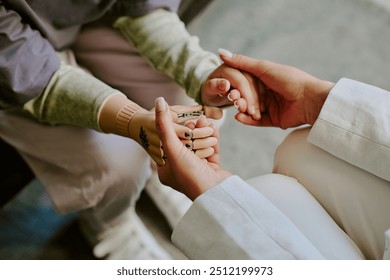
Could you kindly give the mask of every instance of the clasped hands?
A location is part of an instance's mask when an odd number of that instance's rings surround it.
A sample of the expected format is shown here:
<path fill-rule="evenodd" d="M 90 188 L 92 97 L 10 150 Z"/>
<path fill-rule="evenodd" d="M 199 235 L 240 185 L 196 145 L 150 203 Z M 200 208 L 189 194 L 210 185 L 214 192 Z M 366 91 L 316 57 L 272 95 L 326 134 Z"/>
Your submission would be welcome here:
<path fill-rule="evenodd" d="M 215 128 L 210 125 L 206 126 L 201 122 L 195 121 L 199 118 L 205 119 L 205 116 L 211 116 L 215 113 L 215 109 L 205 106 L 198 105 L 194 106 L 170 106 L 170 121 L 175 131 L 177 137 L 185 148 L 192 152 L 201 159 L 211 156 L 214 152 L 213 146 L 217 145 L 218 139 L 213 136 L 215 132 Z M 130 137 L 139 143 L 148 153 L 155 162 L 160 166 L 165 163 L 165 156 L 161 144 L 160 138 L 156 130 L 155 119 L 155 108 L 149 111 L 142 109 L 134 114 L 129 125 Z"/>
<path fill-rule="evenodd" d="M 208 87 L 221 87 L 221 94 L 202 95 L 202 100 L 205 105 L 222 106 L 234 104 L 238 109 L 236 119 L 244 124 L 259 126 L 273 126 L 283 128 L 288 128 L 306 124 L 312 125 L 316 120 L 328 95 L 334 84 L 314 77 L 296 68 L 267 61 L 255 59 L 241 55 L 234 55 L 228 52 L 221 52 L 221 58 L 225 63 L 215 70 L 209 77 L 202 87 L 202 93 L 207 92 Z M 170 186 L 186 195 L 193 200 L 201 194 L 232 175 L 221 168 L 219 155 L 218 140 L 213 149 L 214 153 L 203 159 L 197 157 L 187 150 L 179 140 L 169 118 L 169 108 L 163 98 L 157 98 L 156 103 L 156 126 L 157 132 L 162 142 L 162 148 L 167 158 L 166 163 L 158 168 L 159 177 L 162 183 Z M 199 127 L 214 127 L 204 119 L 199 119 L 195 125 Z M 219 138 L 218 132 L 215 128 L 212 137 Z"/>

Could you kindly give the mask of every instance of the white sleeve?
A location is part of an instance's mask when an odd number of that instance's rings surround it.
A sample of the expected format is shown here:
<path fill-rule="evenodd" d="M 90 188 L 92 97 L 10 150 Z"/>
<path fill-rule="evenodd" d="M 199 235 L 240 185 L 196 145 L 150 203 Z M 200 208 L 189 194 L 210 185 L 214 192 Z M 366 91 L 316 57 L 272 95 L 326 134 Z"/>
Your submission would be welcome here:
<path fill-rule="evenodd" d="M 323 259 L 324 257 L 290 220 L 263 195 L 237 176 L 231 176 L 222 183 L 206 192 L 196 199 L 187 213 L 174 229 L 172 240 L 177 247 L 190 259 Z"/>
<path fill-rule="evenodd" d="M 385 180 L 390 181 L 390 92 L 384 90 L 370 85 L 344 78 L 339 81 L 331 91 L 322 109 L 318 119 L 311 130 L 308 139 L 309 142 L 342 159 L 349 163 L 369 172 Z"/>

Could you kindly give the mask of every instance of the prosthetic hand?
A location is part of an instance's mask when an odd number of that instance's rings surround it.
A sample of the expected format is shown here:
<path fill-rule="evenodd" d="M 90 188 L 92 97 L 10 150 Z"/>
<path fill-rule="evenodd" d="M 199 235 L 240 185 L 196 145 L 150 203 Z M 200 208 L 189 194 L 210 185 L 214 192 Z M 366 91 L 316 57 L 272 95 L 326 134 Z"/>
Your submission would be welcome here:
<path fill-rule="evenodd" d="M 184 147 L 176 135 L 174 127 L 170 121 L 170 109 L 163 98 L 159 97 L 156 101 L 156 125 L 157 131 L 161 139 L 166 157 L 166 163 L 158 168 L 159 177 L 162 183 L 171 187 L 183 193 L 192 200 L 204 192 L 232 175 L 221 168 L 217 140 L 213 146 L 209 147 L 212 152 L 210 156 L 205 157 L 206 159 L 201 159 Z M 207 128 L 211 128 L 213 132 L 213 137 L 218 140 L 218 131 L 213 124 L 209 124 L 206 118 L 200 118 L 194 123 L 190 124 L 198 129 Z"/>
<path fill-rule="evenodd" d="M 104 103 L 99 116 L 99 123 L 103 132 L 116 134 L 131 138 L 141 145 L 144 149 L 159 166 L 164 164 L 164 159 L 160 139 L 156 130 L 154 109 L 150 111 L 146 110 L 129 100 L 122 94 L 117 94 L 112 96 Z M 208 148 L 216 144 L 216 138 L 210 137 L 215 131 L 209 127 L 196 128 L 189 124 L 185 125 L 188 121 L 197 119 L 199 116 L 204 114 L 203 108 L 200 104 L 196 106 L 171 106 L 171 119 L 177 136 L 186 148 L 194 151 L 199 157 L 204 158 L 209 156 L 214 152 Z M 206 110 L 211 110 L 207 107 Z"/>

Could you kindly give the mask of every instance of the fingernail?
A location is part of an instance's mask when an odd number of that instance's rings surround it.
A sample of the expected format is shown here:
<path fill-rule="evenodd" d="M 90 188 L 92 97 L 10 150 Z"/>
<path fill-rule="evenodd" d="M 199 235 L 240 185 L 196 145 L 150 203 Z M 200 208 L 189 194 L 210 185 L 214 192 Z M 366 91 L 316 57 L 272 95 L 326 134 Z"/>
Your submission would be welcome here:
<path fill-rule="evenodd" d="M 254 105 L 251 105 L 250 110 L 250 114 L 255 115 L 256 110 Z"/>
<path fill-rule="evenodd" d="M 226 58 L 231 58 L 233 57 L 233 53 L 225 49 L 221 48 L 218 49 L 218 54 L 221 56 L 228 57 Z"/>
<path fill-rule="evenodd" d="M 227 96 L 228 100 L 232 102 L 233 102 L 233 98 L 232 100 L 230 92 Z"/>
<path fill-rule="evenodd" d="M 159 112 L 164 112 L 166 109 L 166 103 L 164 98 L 162 97 L 158 97 L 155 102 L 156 111 Z"/>
<path fill-rule="evenodd" d="M 219 90 L 224 91 L 228 90 L 227 89 L 227 82 L 226 80 L 222 80 L 218 82 L 218 86 L 217 86 Z"/>
<path fill-rule="evenodd" d="M 187 149 L 192 150 L 193 150 L 193 143 L 186 143 L 185 145 Z"/>
<path fill-rule="evenodd" d="M 237 99 L 234 103 L 234 105 L 237 109 L 239 106 L 238 105 L 238 101 Z"/>
<path fill-rule="evenodd" d="M 184 132 L 186 133 L 184 135 L 186 139 L 190 139 L 194 136 L 193 135 L 192 131 L 188 132 Z"/>

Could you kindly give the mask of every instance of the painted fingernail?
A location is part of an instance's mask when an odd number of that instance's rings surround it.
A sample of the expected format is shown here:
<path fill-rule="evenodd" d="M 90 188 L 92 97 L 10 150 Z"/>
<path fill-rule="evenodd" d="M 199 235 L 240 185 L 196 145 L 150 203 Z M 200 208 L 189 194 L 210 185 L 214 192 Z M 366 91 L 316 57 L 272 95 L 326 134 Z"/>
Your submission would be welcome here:
<path fill-rule="evenodd" d="M 190 139 L 194 136 L 193 135 L 192 131 L 188 132 L 185 132 L 184 136 L 186 137 L 184 138 Z"/>
<path fill-rule="evenodd" d="M 221 48 L 218 49 L 218 54 L 221 56 L 228 57 L 226 58 L 231 58 L 233 57 L 233 53 L 225 49 Z"/>
<path fill-rule="evenodd" d="M 187 149 L 192 150 L 193 150 L 193 143 L 192 142 L 190 143 L 186 143 L 185 145 Z"/>

